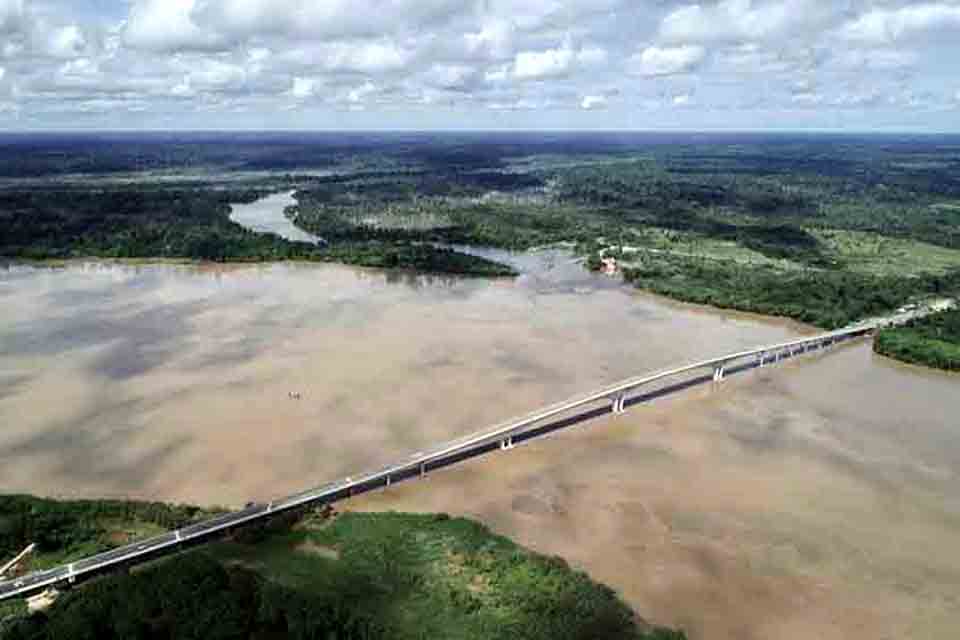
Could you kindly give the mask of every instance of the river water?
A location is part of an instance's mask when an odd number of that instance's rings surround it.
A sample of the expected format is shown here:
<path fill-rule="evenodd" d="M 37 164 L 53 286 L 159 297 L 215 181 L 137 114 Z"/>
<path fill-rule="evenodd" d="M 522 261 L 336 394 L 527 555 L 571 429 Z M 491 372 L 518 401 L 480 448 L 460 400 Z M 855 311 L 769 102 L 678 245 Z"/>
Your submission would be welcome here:
<path fill-rule="evenodd" d="M 233 205 L 230 219 L 240 225 L 257 232 L 274 234 L 289 241 L 314 243 L 318 241 L 316 237 L 304 231 L 292 223 L 283 213 L 286 207 L 297 204 L 293 196 L 295 191 L 266 196 L 252 203 L 240 205 Z"/>
<path fill-rule="evenodd" d="M 234 506 L 285 494 L 372 467 L 546 404 L 639 373 L 795 336 L 803 327 L 673 303 L 624 288 L 609 278 L 585 272 L 562 250 L 521 256 L 495 255 L 520 266 L 525 274 L 514 280 L 480 280 L 303 264 L 234 267 L 76 263 L 60 269 L 11 266 L 0 271 L 0 483 L 3 491 L 74 497 L 120 496 Z M 694 638 L 953 638 L 960 618 L 960 436 L 960 378 L 893 364 L 858 344 L 697 389 L 482 460 L 349 504 L 350 508 L 437 511 L 471 515 L 540 552 L 560 554 L 617 589 L 645 618 L 687 628 Z"/>

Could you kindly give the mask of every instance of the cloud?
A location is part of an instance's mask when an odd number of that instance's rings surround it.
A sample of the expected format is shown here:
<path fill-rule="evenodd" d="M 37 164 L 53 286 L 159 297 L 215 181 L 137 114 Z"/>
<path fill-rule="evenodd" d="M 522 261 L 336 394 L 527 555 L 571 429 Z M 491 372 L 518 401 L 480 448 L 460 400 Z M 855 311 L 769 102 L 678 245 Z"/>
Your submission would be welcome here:
<path fill-rule="evenodd" d="M 282 110 L 296 126 L 339 126 L 343 110 L 367 110 L 369 126 L 531 126 L 577 120 L 577 111 L 605 108 L 612 122 L 630 123 L 630 110 L 647 109 L 693 128 L 722 108 L 738 125 L 752 125 L 756 112 L 791 114 L 803 108 L 812 123 L 820 114 L 858 109 L 867 124 L 870 114 L 896 111 L 905 123 L 922 109 L 955 115 L 954 60 L 960 59 L 960 0 L 0 0 L 0 101 L 39 124 L 60 113 L 58 124 L 70 125 L 71 108 L 89 115 L 112 105 L 124 111 L 139 110 L 154 126 L 224 126 L 228 114 L 248 112 L 253 127 Z M 0 115 L 0 128 L 20 126 L 10 110 Z M 623 83 L 629 73 L 648 79 Z M 295 121 L 301 111 L 317 119 Z M 537 109 L 543 117 L 514 113 Z M 821 116 L 828 126 L 843 119 Z M 624 88 L 618 97 L 602 88 Z"/>
<path fill-rule="evenodd" d="M 21 30 L 24 20 L 24 4 L 23 0 L 0 0 L 0 34 L 9 34 Z"/>
<path fill-rule="evenodd" d="M 382 41 L 359 41 L 329 42 L 305 45 L 283 52 L 278 56 L 281 61 L 301 67 L 332 72 L 379 74 L 404 69 L 413 61 L 414 52 L 400 46 L 395 42 L 384 40 Z"/>
<path fill-rule="evenodd" d="M 305 100 L 313 97 L 318 84 L 316 80 L 311 78 L 295 77 L 293 80 L 292 86 L 289 92 L 292 97 L 297 100 Z"/>
<path fill-rule="evenodd" d="M 882 8 L 873 9 L 844 25 L 840 32 L 842 37 L 852 41 L 870 44 L 887 44 L 937 31 L 960 30 L 960 5 L 939 3 L 940 4 L 919 4 L 904 6 L 896 9 Z"/>
<path fill-rule="evenodd" d="M 469 57 L 475 59 L 505 60 L 511 57 L 514 51 L 515 27 L 510 21 L 501 19 L 486 19 L 478 31 L 470 31 L 463 35 L 464 46 Z"/>
<path fill-rule="evenodd" d="M 568 73 L 574 60 L 575 54 L 571 49 L 566 47 L 558 49 L 552 49 L 541 51 L 524 51 L 517 54 L 514 63 L 514 76 L 521 79 L 539 79 L 562 76 Z"/>
<path fill-rule="evenodd" d="M 607 52 L 599 47 L 583 48 L 575 51 L 567 42 L 563 47 L 539 51 L 523 51 L 517 54 L 514 61 L 513 72 L 514 77 L 524 80 L 536 80 L 566 76 L 577 67 L 585 67 L 601 65 L 607 62 Z"/>
<path fill-rule="evenodd" d="M 829 11 L 823 7 L 831 3 L 818 3 L 811 0 L 782 0 L 756 4 L 750 0 L 724 0 L 714 5 L 693 4 L 676 9 L 663 18 L 658 34 L 663 41 L 671 43 L 697 43 L 752 42 L 778 37 L 789 31 L 795 35 L 807 30 L 810 26 L 826 19 Z"/>
<path fill-rule="evenodd" d="M 636 72 L 646 76 L 664 76 L 690 72 L 703 62 L 707 53 L 703 47 L 696 45 L 685 45 L 674 47 L 660 47 L 654 46 L 648 47 L 631 58 L 630 67 Z"/>
<path fill-rule="evenodd" d="M 583 97 L 580 104 L 582 110 L 589 110 L 605 109 L 608 105 L 608 101 L 605 96 L 597 95 L 588 95 Z"/>
<path fill-rule="evenodd" d="M 41 41 L 38 49 L 47 55 L 57 58 L 70 58 L 80 55 L 85 49 L 87 44 L 86 37 L 77 25 L 69 25 L 50 29 L 40 37 Z"/>
<path fill-rule="evenodd" d="M 477 68 L 464 65 L 441 64 L 433 67 L 425 74 L 424 79 L 426 83 L 432 87 L 455 91 L 468 91 L 484 80 Z"/>
<path fill-rule="evenodd" d="M 277 35 L 301 39 L 373 37 L 423 27 L 452 17 L 465 9 L 464 4 L 455 0 L 197 0 L 196 6 L 191 9 L 190 16 L 195 23 L 213 32 L 238 40 L 243 40 L 257 36 Z"/>
<path fill-rule="evenodd" d="M 153 51 L 171 51 L 194 50 L 208 51 L 220 49 L 225 46 L 225 40 L 219 34 L 202 29 L 194 22 L 192 17 L 197 0 L 136 0 L 132 6 L 123 34 L 124 42 L 132 48 Z"/>
<path fill-rule="evenodd" d="M 857 70 L 888 71 L 906 69 L 918 64 L 919 56 L 913 52 L 888 49 L 869 49 L 867 50 L 852 50 L 841 53 L 835 59 L 832 64 L 844 69 Z"/>

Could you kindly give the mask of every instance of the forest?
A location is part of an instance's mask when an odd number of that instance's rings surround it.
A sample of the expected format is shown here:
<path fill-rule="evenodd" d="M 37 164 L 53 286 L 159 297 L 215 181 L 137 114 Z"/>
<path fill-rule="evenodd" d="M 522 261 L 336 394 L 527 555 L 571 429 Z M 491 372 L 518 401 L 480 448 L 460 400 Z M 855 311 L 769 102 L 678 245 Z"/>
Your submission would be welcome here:
<path fill-rule="evenodd" d="M 885 329 L 880 332 L 874 343 L 875 352 L 906 362 L 952 371 L 960 371 L 960 310 L 949 310 L 912 321 L 905 326 Z"/>
<path fill-rule="evenodd" d="M 134 572 L 102 577 L 64 593 L 47 612 L 34 615 L 12 614 L 0 626 L 3 640 L 123 640 L 249 638 L 392 640 L 439 638 L 482 640 L 510 636 L 527 639 L 684 640 L 684 634 L 644 623 L 609 589 L 568 566 L 562 559 L 541 556 L 519 547 L 472 521 L 440 515 L 372 514 L 334 514 L 322 512 L 276 522 L 191 552 L 154 563 Z M 171 518 L 170 523 L 196 514 L 190 507 L 178 507 L 162 516 L 155 505 L 132 503 L 56 502 L 13 496 L 0 501 L 0 515 L 12 520 L 37 511 L 40 515 L 31 519 L 32 535 L 57 541 L 50 549 L 96 540 L 96 521 L 108 516 L 114 527 L 131 528 L 143 517 Z M 68 541 L 60 540 L 62 518 L 89 524 Z M 0 542 L 12 549 L 21 543 L 2 536 Z"/>

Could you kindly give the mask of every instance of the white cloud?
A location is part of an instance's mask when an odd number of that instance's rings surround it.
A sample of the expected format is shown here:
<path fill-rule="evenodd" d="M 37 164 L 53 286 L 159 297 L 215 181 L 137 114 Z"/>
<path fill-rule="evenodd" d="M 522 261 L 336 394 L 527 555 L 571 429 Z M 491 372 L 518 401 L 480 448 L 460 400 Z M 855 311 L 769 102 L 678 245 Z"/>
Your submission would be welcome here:
<path fill-rule="evenodd" d="M 466 9 L 458 0 L 197 0 L 196 7 L 191 10 L 191 19 L 206 29 L 238 39 L 244 39 L 256 36 L 277 35 L 300 39 L 347 38 L 382 35 L 426 25 L 443 20 Z"/>
<path fill-rule="evenodd" d="M 340 72 L 377 74 L 401 70 L 413 61 L 414 52 L 401 47 L 397 43 L 389 41 L 351 41 L 347 42 L 335 42 L 306 45 L 278 54 L 281 61 L 307 68 L 325 70 L 329 72 Z"/>
<path fill-rule="evenodd" d="M 8 34 L 22 29 L 24 18 L 24 4 L 23 0 L 0 0 L 0 34 Z"/>
<path fill-rule="evenodd" d="M 43 34 L 40 49 L 47 55 L 57 58 L 70 58 L 81 54 L 86 46 L 86 38 L 77 25 L 69 25 L 50 29 Z"/>
<path fill-rule="evenodd" d="M 517 54 L 514 63 L 514 76 L 520 79 L 541 79 L 566 75 L 569 71 L 575 59 L 575 54 L 571 48 L 564 46 L 563 48 L 540 51 L 524 51 Z"/>
<path fill-rule="evenodd" d="M 67 76 L 79 76 L 96 74 L 100 72 L 99 65 L 94 61 L 89 58 L 79 58 L 65 62 L 60 68 L 60 74 Z"/>
<path fill-rule="evenodd" d="M 367 81 L 362 85 L 349 89 L 345 95 L 346 101 L 352 105 L 359 105 L 367 101 L 369 97 L 375 94 L 378 88 L 371 82 Z"/>
<path fill-rule="evenodd" d="M 295 77 L 293 80 L 292 86 L 289 93 L 294 99 L 303 100 L 313 97 L 318 84 L 316 80 L 311 78 Z"/>
<path fill-rule="evenodd" d="M 798 32 L 806 31 L 810 26 L 826 19 L 830 11 L 823 6 L 831 3 L 818 3 L 811 0 L 775 0 L 756 5 L 750 0 L 724 0 L 714 5 L 691 4 L 675 10 L 667 15 L 661 23 L 659 32 L 662 40 L 673 43 L 695 43 L 759 41 L 780 36 L 789 31 Z"/>
<path fill-rule="evenodd" d="M 450 65 L 444 64 L 432 67 L 425 76 L 426 83 L 434 87 L 449 90 L 463 91 L 468 90 L 478 83 L 481 78 L 479 71 L 472 67 L 464 65 Z"/>
<path fill-rule="evenodd" d="M 510 21 L 499 19 L 488 19 L 478 31 L 464 33 L 463 38 L 468 56 L 474 58 L 497 60 L 504 60 L 513 56 L 515 27 Z"/>
<path fill-rule="evenodd" d="M 954 61 L 960 59 L 960 37 L 943 37 L 960 28 L 960 0 L 655 0 L 257 0 L 0 0 L 0 101 L 9 93 L 34 124 L 55 110 L 68 122 L 71 109 L 97 109 L 115 103 L 122 112 L 145 107 L 170 122 L 185 126 L 223 125 L 217 114 L 248 112 L 252 118 L 309 103 L 324 127 L 338 124 L 321 119 L 325 109 L 381 109 L 394 117 L 416 110 L 417 125 L 452 126 L 450 107 L 455 106 L 459 117 L 477 113 L 477 125 L 541 122 L 532 116 L 492 115 L 485 110 L 514 111 L 532 109 L 560 112 L 577 124 L 570 108 L 607 109 L 613 122 L 627 122 L 627 110 L 647 108 L 696 126 L 704 103 L 729 111 L 733 118 L 759 108 L 788 115 L 803 107 L 810 122 L 821 113 L 849 109 L 905 114 L 936 104 L 954 116 Z M 661 79 L 624 84 L 621 97 L 601 89 L 619 85 L 627 72 Z M 11 116 L 2 115 L 0 125 L 17 126 Z"/>
<path fill-rule="evenodd" d="M 608 61 L 608 53 L 605 49 L 598 47 L 584 48 L 579 50 L 576 57 L 578 64 L 585 67 L 592 67 L 605 65 Z"/>
<path fill-rule="evenodd" d="M 185 77 L 182 81 L 170 88 L 169 95 L 178 98 L 190 98 L 196 96 L 196 92 L 192 88 L 189 77 Z"/>
<path fill-rule="evenodd" d="M 583 110 L 593 110 L 606 108 L 608 105 L 608 101 L 605 96 L 597 95 L 587 95 L 582 98 L 580 105 Z"/>
<path fill-rule="evenodd" d="M 703 47 L 696 45 L 685 45 L 681 46 L 660 48 L 656 46 L 648 47 L 631 58 L 630 68 L 644 76 L 660 76 L 684 73 L 694 70 L 705 58 L 706 52 Z"/>
<path fill-rule="evenodd" d="M 960 30 L 960 5 L 943 3 L 930 4 L 922 3 L 893 9 L 885 8 L 873 9 L 843 26 L 840 32 L 845 39 L 872 44 L 881 44 L 890 43 L 938 30 Z"/>
<path fill-rule="evenodd" d="M 542 109 L 545 105 L 541 102 L 525 98 L 519 98 L 519 99 L 503 101 L 499 100 L 490 101 L 486 105 L 488 109 L 499 111 L 528 111 Z"/>
<path fill-rule="evenodd" d="M 578 67 L 591 67 L 606 64 L 608 57 L 606 50 L 598 47 L 583 48 L 575 50 L 568 42 L 559 48 L 537 51 L 523 51 L 517 54 L 514 61 L 513 70 L 514 77 L 523 80 L 533 79 L 538 80 L 566 76 Z"/>
<path fill-rule="evenodd" d="M 870 49 L 868 50 L 852 50 L 844 52 L 838 55 L 832 64 L 842 68 L 854 70 L 863 70 L 886 71 L 905 69 L 914 66 L 918 61 L 918 56 L 913 52 L 888 49 Z"/>
<path fill-rule="evenodd" d="M 215 50 L 223 47 L 225 42 L 221 35 L 201 28 L 192 19 L 197 0 L 135 0 L 126 23 L 123 35 L 125 43 L 129 46 L 138 49 L 157 51 L 202 50 Z"/>
<path fill-rule="evenodd" d="M 240 65 L 213 59 L 208 59 L 199 64 L 182 64 L 186 68 L 189 86 L 195 89 L 215 89 L 236 88 L 244 85 L 248 77 L 246 69 Z"/>

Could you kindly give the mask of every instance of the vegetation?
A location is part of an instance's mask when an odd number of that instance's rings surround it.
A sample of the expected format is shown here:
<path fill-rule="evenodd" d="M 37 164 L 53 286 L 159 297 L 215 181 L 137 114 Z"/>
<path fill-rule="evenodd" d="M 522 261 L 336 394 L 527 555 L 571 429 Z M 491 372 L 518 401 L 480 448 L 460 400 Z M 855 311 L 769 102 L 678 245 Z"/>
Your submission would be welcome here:
<path fill-rule="evenodd" d="M 913 321 L 906 326 L 882 330 L 875 339 L 874 348 L 876 352 L 905 362 L 960 372 L 960 310 L 949 310 Z"/>
<path fill-rule="evenodd" d="M 31 566 L 41 568 L 106 550 L 113 546 L 164 530 L 180 527 L 211 512 L 188 506 L 176 506 L 159 503 L 101 500 L 87 500 L 64 502 L 21 495 L 1 495 L 0 500 L 0 557 L 12 557 L 30 543 L 38 545 Z"/>
<path fill-rule="evenodd" d="M 158 561 L 129 575 L 110 575 L 63 594 L 48 612 L 30 617 L 18 616 L 2 631 L 4 640 L 84 639 L 297 638 L 389 639 L 458 638 L 477 640 L 510 637 L 533 639 L 683 640 L 684 634 L 645 625 L 606 587 L 594 583 L 583 573 L 571 569 L 563 560 L 536 555 L 468 520 L 426 515 L 388 514 L 347 514 L 335 517 L 313 515 L 290 526 L 283 523 L 171 559 Z M 79 522 L 98 521 L 101 503 L 56 503 L 15 496 L 2 513 L 21 514 L 25 505 L 68 514 Z M 132 514 L 148 513 L 157 506 L 132 504 L 126 507 Z M 48 520 L 37 519 L 35 532 L 46 531 Z M 90 541 L 97 536 L 81 528 L 76 535 Z M 112 518 L 117 504 L 108 509 Z"/>
<path fill-rule="evenodd" d="M 343 134 L 258 134 L 210 136 L 15 137 L 0 153 L 0 255 L 41 258 L 86 255 L 117 257 L 181 257 L 217 260 L 301 259 L 479 275 L 508 275 L 511 268 L 457 251 L 458 244 L 521 250 L 560 242 L 575 243 L 591 267 L 598 267 L 602 256 L 616 257 L 633 284 L 676 298 L 796 318 L 828 327 L 895 308 L 914 297 L 955 291 L 960 261 L 960 139 L 932 137 L 643 134 L 574 134 L 551 137 L 533 134 Z M 297 204 L 286 212 L 294 223 L 324 239 L 325 245 L 300 244 L 246 231 L 228 220 L 228 205 L 282 189 L 296 189 Z"/>
<path fill-rule="evenodd" d="M 329 247 L 287 241 L 276 236 L 249 231 L 229 219 L 230 203 L 250 202 L 265 194 L 266 183 L 257 188 L 212 189 L 208 187 L 139 184 L 133 185 L 31 189 L 10 189 L 0 192 L 0 255 L 30 259 L 56 259 L 91 256 L 113 258 L 181 258 L 223 262 L 228 261 L 300 260 L 335 261 L 359 265 L 490 276 L 513 275 L 512 268 L 491 261 L 446 249 L 400 240 L 393 242 L 351 242 Z"/>

